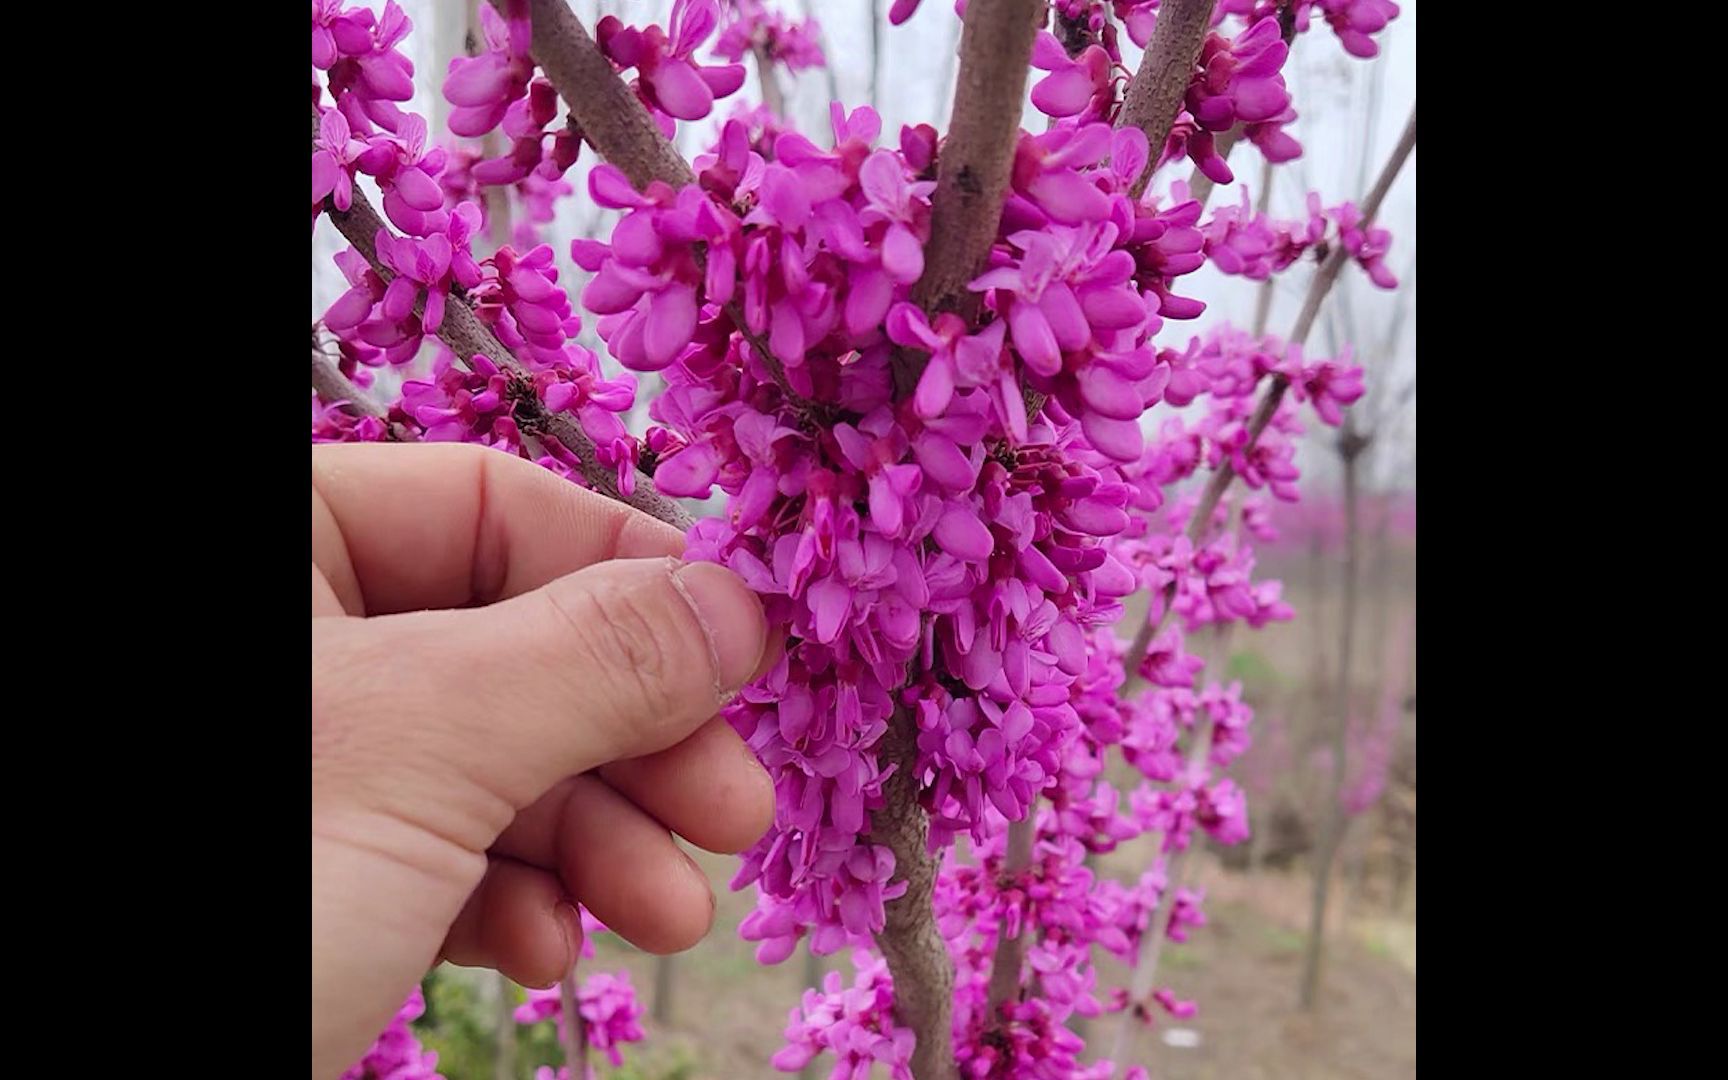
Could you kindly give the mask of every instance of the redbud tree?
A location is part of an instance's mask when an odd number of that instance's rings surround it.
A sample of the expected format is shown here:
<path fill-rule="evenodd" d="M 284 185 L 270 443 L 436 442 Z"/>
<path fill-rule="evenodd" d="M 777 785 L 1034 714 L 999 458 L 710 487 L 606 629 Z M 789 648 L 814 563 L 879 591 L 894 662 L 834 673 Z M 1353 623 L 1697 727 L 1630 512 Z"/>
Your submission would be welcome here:
<path fill-rule="evenodd" d="M 401 109 L 415 90 L 404 12 L 313 0 L 312 221 L 349 241 L 336 261 L 350 286 L 313 327 L 313 441 L 470 441 L 517 455 L 687 530 L 689 558 L 724 563 L 758 592 L 786 647 L 777 665 L 724 710 L 776 782 L 775 824 L 742 859 L 732 887 L 755 889 L 757 907 L 739 928 L 764 964 L 850 950 L 856 974 L 832 973 L 793 1007 L 775 1068 L 795 1072 L 830 1054 L 834 1077 L 863 1076 L 878 1063 L 894 1078 L 1125 1076 L 1135 1029 L 1197 1008 L 1156 981 L 1159 950 L 1204 923 L 1201 895 L 1181 886 L 1182 858 L 1205 837 L 1232 844 L 1248 837 L 1244 792 L 1224 772 L 1249 745 L 1252 716 L 1238 685 L 1206 680 L 1188 641 L 1197 631 L 1292 618 L 1275 582 L 1255 578 L 1253 543 L 1273 537 L 1269 500 L 1296 500 L 1295 442 L 1307 413 L 1331 426 L 1364 390 L 1359 366 L 1302 351 L 1329 288 L 1352 262 L 1379 287 L 1395 286 L 1375 211 L 1414 146 L 1414 119 L 1360 204 L 1310 194 L 1305 215 L 1281 221 L 1248 201 L 1205 210 L 1243 141 L 1271 164 L 1301 157 L 1283 68 L 1295 36 L 1325 27 L 1352 57 L 1370 58 L 1397 5 L 1385 0 L 982 0 L 954 5 L 962 24 L 951 116 L 888 133 L 871 107 L 831 103 L 829 131 L 798 132 L 787 119 L 775 72 L 823 65 L 819 28 L 753 1 L 677 0 L 664 27 L 608 16 L 587 28 L 562 0 L 493 0 L 473 50 L 437 75 L 449 131 Z M 1180 330 L 1206 308 L 1180 280 L 1207 264 L 1257 281 L 1314 263 L 1304 307 L 1285 337 L 1223 325 L 1198 338 Z M 523 1019 L 560 1018 L 574 1071 L 642 1035 L 628 981 L 602 980 L 533 998 Z M 607 238 L 563 239 L 582 280 L 575 290 L 539 232 L 580 157 L 592 154 L 586 198 L 619 215 Z M 688 162 L 673 148 L 679 125 L 705 119 L 745 84 L 747 52 L 761 77 L 763 107 L 735 107 L 712 146 Z M 1086 857 L 1153 833 L 1159 855 L 1130 883 L 1095 875 Z M 431 1075 L 402 1021 L 380 1043 L 398 1075 Z M 1084 1062 L 1078 1019 L 1119 1013 Z M 1132 965 L 1131 986 L 1100 984 L 1100 949 Z M 488 242 L 500 205 L 521 216 L 511 243 Z M 693 522 L 678 499 L 709 499 L 719 490 L 724 510 Z M 386 404 L 367 395 L 386 368 L 408 375 Z M 642 431 L 626 424 L 645 386 L 651 397 Z M 1028 88 L 1044 130 L 1020 128 Z M 1123 65 L 1122 36 L 1144 49 L 1136 71 Z M 888 22 L 903 23 L 919 0 L 894 0 Z"/>

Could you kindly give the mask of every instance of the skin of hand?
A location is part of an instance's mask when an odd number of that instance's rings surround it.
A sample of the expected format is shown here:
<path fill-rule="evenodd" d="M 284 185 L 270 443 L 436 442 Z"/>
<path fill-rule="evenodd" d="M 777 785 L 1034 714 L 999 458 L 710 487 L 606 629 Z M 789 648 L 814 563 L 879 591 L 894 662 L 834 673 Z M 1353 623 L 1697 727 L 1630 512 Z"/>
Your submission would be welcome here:
<path fill-rule="evenodd" d="M 774 795 L 769 776 L 717 710 L 777 659 L 757 597 L 723 566 L 680 561 L 684 538 L 673 528 L 511 455 L 462 443 L 317 445 L 312 451 L 312 1076 L 328 1080 L 360 1058 L 410 991 L 437 961 L 495 968 L 522 985 L 547 988 L 572 970 L 582 941 L 576 901 L 628 941 L 655 954 L 683 950 L 703 938 L 713 921 L 714 897 L 704 873 L 674 844 L 673 832 L 705 850 L 735 854 L 755 842 L 772 822 Z"/>

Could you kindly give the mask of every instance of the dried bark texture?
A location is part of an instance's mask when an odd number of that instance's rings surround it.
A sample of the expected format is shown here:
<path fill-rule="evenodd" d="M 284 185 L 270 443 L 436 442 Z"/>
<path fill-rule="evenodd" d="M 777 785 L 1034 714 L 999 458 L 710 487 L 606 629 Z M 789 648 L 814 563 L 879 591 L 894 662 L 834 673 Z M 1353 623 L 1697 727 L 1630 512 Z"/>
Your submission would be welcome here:
<path fill-rule="evenodd" d="M 1313 278 L 1303 306 L 1287 340 L 1289 344 L 1300 345 L 1304 343 L 1316 320 L 1321 306 L 1350 256 L 1340 243 L 1335 245 Z M 1416 113 L 1413 106 L 1406 128 L 1361 206 L 1363 229 L 1372 223 L 1393 182 L 1414 148 L 1416 140 Z M 1124 660 L 1126 676 L 1123 688 L 1125 693 L 1135 686 L 1138 667 L 1169 614 L 1171 591 L 1167 590 L 1162 612 L 1156 621 L 1148 619 L 1135 637 Z M 1227 460 L 1212 475 L 1191 521 L 1188 535 L 1196 541 L 1236 473 Z M 1288 388 L 1288 380 L 1275 374 L 1249 425 L 1247 449 L 1252 449 L 1279 406 Z"/>
<path fill-rule="evenodd" d="M 577 424 L 562 415 L 534 417 L 536 429 L 554 437 L 579 457 L 584 481 L 596 491 L 631 506 L 686 532 L 694 520 L 677 502 L 658 493 L 648 475 L 638 472 L 633 492 L 627 496 L 620 491 L 614 470 L 598 462 L 593 443 Z M 452 291 L 446 304 L 444 320 L 437 334 L 452 350 L 464 366 L 473 355 L 482 354 L 520 378 L 531 379 L 527 367 L 490 332 L 456 291 Z M 386 226 L 357 185 L 349 211 L 337 211 L 329 198 L 323 207 L 330 220 L 387 283 L 396 275 L 378 260 L 374 239 Z M 414 315 L 419 318 L 424 308 L 424 297 L 415 300 Z"/>
<path fill-rule="evenodd" d="M 940 149 L 936 190 L 932 198 L 932 235 L 926 247 L 926 269 L 912 291 L 912 300 L 928 312 L 953 311 L 968 319 L 975 313 L 979 297 L 966 286 L 978 273 L 995 239 L 1018 139 L 1033 40 L 1045 14 L 1043 0 L 998 0 L 968 4 L 962 28 L 955 99 L 947 135 Z M 919 356 L 916 366 L 920 372 L 925 358 Z"/>
<path fill-rule="evenodd" d="M 918 800 L 917 782 L 913 772 L 917 757 L 915 724 L 905 709 L 898 709 L 881 747 L 881 764 L 898 766 L 884 786 L 886 806 L 872 816 L 870 839 L 889 847 L 896 859 L 895 879 L 908 882 L 906 894 L 885 904 L 886 926 L 875 939 L 887 962 L 893 980 L 896 1022 L 913 1030 L 917 1039 L 910 1067 L 916 1080 L 959 1080 L 952 1044 L 953 965 L 933 916 L 933 890 L 940 862 L 926 850 L 928 819 Z"/>
<path fill-rule="evenodd" d="M 531 54 L 578 120 L 586 139 L 602 157 L 622 171 L 639 191 L 656 178 L 678 189 L 694 181 L 694 175 L 685 161 L 663 136 L 634 92 L 623 82 L 564 0 L 530 0 L 532 27 Z M 503 0 L 492 0 L 495 7 L 503 8 Z"/>
<path fill-rule="evenodd" d="M 1131 83 L 1117 121 L 1117 127 L 1138 126 L 1147 135 L 1149 150 L 1146 167 L 1129 191 L 1136 199 L 1144 192 L 1163 150 L 1192 76 L 1210 21 L 1214 0 L 1165 0 L 1137 73 Z"/>

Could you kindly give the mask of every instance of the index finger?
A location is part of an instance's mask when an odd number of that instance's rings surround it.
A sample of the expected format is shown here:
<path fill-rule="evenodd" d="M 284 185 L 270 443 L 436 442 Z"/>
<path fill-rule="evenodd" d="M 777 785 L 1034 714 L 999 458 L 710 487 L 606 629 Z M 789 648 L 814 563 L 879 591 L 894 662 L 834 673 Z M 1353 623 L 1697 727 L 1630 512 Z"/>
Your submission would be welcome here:
<path fill-rule="evenodd" d="M 682 554 L 685 544 L 678 530 L 639 511 L 575 485 L 522 458 L 473 444 L 319 444 L 312 449 L 313 558 L 350 614 L 372 615 L 487 604 L 528 592 L 562 576 L 605 560 Z"/>

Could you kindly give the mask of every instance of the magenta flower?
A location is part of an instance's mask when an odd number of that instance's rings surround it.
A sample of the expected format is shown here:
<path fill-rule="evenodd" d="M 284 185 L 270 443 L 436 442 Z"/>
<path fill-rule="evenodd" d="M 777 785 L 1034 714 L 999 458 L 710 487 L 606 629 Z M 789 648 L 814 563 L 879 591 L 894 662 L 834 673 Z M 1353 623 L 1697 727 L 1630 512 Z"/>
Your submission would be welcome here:
<path fill-rule="evenodd" d="M 1341 242 L 1368 274 L 1373 284 L 1384 289 L 1397 288 L 1397 278 L 1383 262 L 1391 243 L 1391 235 L 1388 230 L 1378 227 L 1361 228 L 1361 213 L 1353 203 L 1347 202 L 1332 211 L 1331 215 L 1337 223 Z"/>
<path fill-rule="evenodd" d="M 1047 31 L 1040 31 L 1034 43 L 1032 67 L 1051 73 L 1034 85 L 1031 96 L 1032 103 L 1047 115 L 1054 117 L 1079 117 L 1081 122 L 1105 118 L 1115 100 L 1110 56 L 1101 46 L 1091 44 L 1078 57 L 1070 58 L 1055 37 Z"/>
<path fill-rule="evenodd" d="M 345 212 L 350 208 L 352 199 L 352 176 L 358 160 L 367 148 L 365 143 L 351 137 L 349 125 L 340 111 L 333 108 L 325 111 L 320 120 L 320 133 L 312 157 L 312 200 L 315 214 L 325 198 L 333 195 L 336 209 Z"/>
<path fill-rule="evenodd" d="M 1327 20 L 1347 52 L 1354 56 L 1367 59 L 1378 55 L 1378 46 L 1370 36 L 1383 30 L 1390 21 L 1400 13 L 1398 5 L 1390 0 L 1317 0 Z"/>
<path fill-rule="evenodd" d="M 702 66 L 692 61 L 691 54 L 713 33 L 719 16 L 716 0 L 675 0 L 666 32 L 655 24 L 641 30 L 625 26 L 614 16 L 605 16 L 596 27 L 595 38 L 604 53 L 620 69 L 636 68 L 639 76 L 632 85 L 647 106 L 676 119 L 695 120 L 708 116 L 715 98 L 728 96 L 741 86 L 746 74 L 743 65 Z"/>
<path fill-rule="evenodd" d="M 1342 423 L 1342 409 L 1360 399 L 1365 392 L 1363 368 L 1350 362 L 1351 348 L 1346 345 L 1343 353 L 1335 360 L 1319 360 L 1302 368 L 1299 376 L 1291 379 L 1291 388 L 1297 401 L 1311 401 L 1316 412 L 1324 423 L 1335 427 Z"/>
<path fill-rule="evenodd" d="M 1190 85 L 1185 105 L 1200 126 L 1212 132 L 1226 131 L 1239 122 L 1252 123 L 1270 120 L 1288 108 L 1291 101 L 1280 72 L 1288 53 L 1276 18 L 1269 16 L 1258 21 L 1229 42 L 1217 34 L 1208 34 L 1199 58 L 1202 71 Z"/>
<path fill-rule="evenodd" d="M 389 1026 L 362 1059 L 342 1074 L 341 1080 L 366 1080 L 377 1077 L 386 1077 L 390 1080 L 445 1080 L 436 1070 L 437 1053 L 424 1050 L 410 1028 L 410 1023 L 425 1012 L 425 1001 L 421 990 L 417 985 Z"/>
<path fill-rule="evenodd" d="M 455 107 L 448 121 L 452 134 L 476 138 L 487 134 L 502 122 L 510 105 L 525 95 L 535 67 L 529 55 L 531 36 L 526 3 L 519 0 L 508 5 L 511 10 L 508 20 L 488 3 L 478 8 L 487 49 L 473 57 L 453 57 L 441 90 L 446 100 Z"/>
<path fill-rule="evenodd" d="M 343 56 L 360 56 L 369 53 L 373 48 L 372 28 L 374 15 L 368 8 L 360 7 L 346 11 L 342 10 L 343 0 L 312 0 L 312 62 L 315 67 L 327 71 Z"/>
<path fill-rule="evenodd" d="M 745 53 L 761 47 L 770 60 L 781 63 L 791 72 L 824 66 L 826 61 L 819 43 L 820 27 L 814 17 L 808 17 L 801 23 L 793 23 L 781 12 L 768 10 L 760 0 L 734 0 L 731 9 L 733 18 L 723 29 L 714 46 L 715 53 L 735 63 L 740 62 Z"/>
<path fill-rule="evenodd" d="M 381 230 L 375 239 L 379 260 L 398 275 L 388 285 L 379 308 L 386 319 L 401 320 L 408 318 L 416 301 L 424 291 L 425 302 L 421 326 L 422 333 L 433 334 L 442 324 L 446 299 L 450 285 L 450 271 L 453 248 L 447 236 L 437 234 L 424 238 L 398 237 Z"/>

